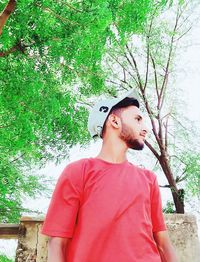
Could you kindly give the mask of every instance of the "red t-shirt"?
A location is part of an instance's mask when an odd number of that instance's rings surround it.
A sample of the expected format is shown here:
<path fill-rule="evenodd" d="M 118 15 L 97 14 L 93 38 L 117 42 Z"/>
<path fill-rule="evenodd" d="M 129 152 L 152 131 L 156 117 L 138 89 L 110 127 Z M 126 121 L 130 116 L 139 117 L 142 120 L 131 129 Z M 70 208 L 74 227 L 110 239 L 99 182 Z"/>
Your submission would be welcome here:
<path fill-rule="evenodd" d="M 159 188 L 157 182 L 156 176 L 150 171 L 135 166 L 127 161 L 119 164 L 114 164 L 95 158 L 88 158 L 79 160 L 68 165 L 64 170 L 57 183 L 47 214 L 41 233 L 51 236 L 71 238 L 68 248 L 66 262 L 159 262 L 161 261 L 157 247 L 153 237 L 153 232 L 166 230 L 165 224 L 162 212 L 162 207 Z"/>

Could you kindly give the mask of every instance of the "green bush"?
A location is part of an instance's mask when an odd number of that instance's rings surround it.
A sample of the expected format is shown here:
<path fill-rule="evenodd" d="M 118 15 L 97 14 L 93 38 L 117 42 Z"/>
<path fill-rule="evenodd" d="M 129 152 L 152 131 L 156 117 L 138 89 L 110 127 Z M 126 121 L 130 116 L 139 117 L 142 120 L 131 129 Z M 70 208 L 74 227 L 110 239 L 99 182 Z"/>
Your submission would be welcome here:
<path fill-rule="evenodd" d="M 163 212 L 166 213 L 175 213 L 174 207 L 175 209 L 174 204 L 174 203 L 170 201 L 167 201 L 166 205 L 163 209 Z"/>

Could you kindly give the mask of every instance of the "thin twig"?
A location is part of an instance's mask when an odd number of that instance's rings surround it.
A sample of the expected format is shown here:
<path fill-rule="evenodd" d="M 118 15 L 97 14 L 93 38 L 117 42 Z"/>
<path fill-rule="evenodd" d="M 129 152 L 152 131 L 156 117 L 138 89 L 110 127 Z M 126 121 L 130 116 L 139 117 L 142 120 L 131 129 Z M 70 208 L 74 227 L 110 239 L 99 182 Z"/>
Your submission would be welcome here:
<path fill-rule="evenodd" d="M 158 107 L 160 111 L 163 105 L 164 100 L 164 96 L 167 84 L 169 72 L 169 68 L 171 60 L 173 48 L 174 39 L 176 30 L 177 30 L 178 23 L 180 18 L 180 15 L 178 11 L 177 10 L 177 14 L 174 27 L 173 30 L 171 39 L 170 44 L 168 57 L 167 62 L 165 69 L 165 72 L 163 82 L 161 87 L 160 96 L 159 94 L 160 98 L 160 102 L 158 106 Z"/>
<path fill-rule="evenodd" d="M 126 81 L 126 72 L 123 68 L 124 80 L 125 83 Z"/>
<path fill-rule="evenodd" d="M 23 154 L 11 161 L 9 162 L 12 163 L 17 161 L 25 155 L 25 153 L 23 153 Z"/>
<path fill-rule="evenodd" d="M 79 9 L 78 9 L 74 7 L 65 1 L 63 2 L 62 3 L 67 6 L 71 9 L 77 12 L 83 13 L 82 12 L 84 11 Z"/>
<path fill-rule="evenodd" d="M 126 69 L 120 61 L 112 55 L 110 54 L 109 54 L 122 68 L 124 70 L 134 79 L 137 85 L 139 85 L 139 82 L 138 84 L 137 80 L 134 75 L 132 75 L 130 71 Z"/>
<path fill-rule="evenodd" d="M 157 98 L 158 100 L 157 109 L 160 102 L 159 101 L 160 99 L 158 85 L 158 80 L 156 67 L 154 58 L 153 57 L 151 53 L 150 55 L 154 71 L 155 86 L 156 90 Z"/>
<path fill-rule="evenodd" d="M 192 28 L 192 26 L 188 28 L 189 29 L 185 31 L 181 36 L 176 39 L 174 39 L 174 42 L 178 41 L 188 33 Z"/>
<path fill-rule="evenodd" d="M 168 114 L 168 116 L 166 120 L 166 124 L 164 125 L 165 127 L 165 149 L 167 152 L 168 146 L 168 123 L 170 114 Z"/>
<path fill-rule="evenodd" d="M 19 51 L 23 53 L 25 52 L 25 48 L 29 47 L 28 45 L 24 45 L 20 42 L 18 42 L 18 43 L 8 50 L 3 52 L 0 52 L 0 57 L 5 57 L 12 53 L 17 52 L 15 51 Z"/>
<path fill-rule="evenodd" d="M 43 10 L 53 14 L 54 16 L 60 20 L 65 23 L 68 23 L 73 25 L 77 25 L 81 26 L 82 25 L 78 23 L 70 20 L 59 15 L 54 11 L 52 9 L 45 7 L 41 6 L 41 5 L 36 3 L 37 6 L 43 9 Z"/>
<path fill-rule="evenodd" d="M 137 76 L 140 90 L 142 91 L 143 89 L 142 83 L 138 67 L 137 68 L 137 63 L 133 55 L 128 46 L 128 44 L 126 44 L 126 47 L 128 52 L 132 59 L 134 66 L 134 68 L 136 71 Z M 129 63 L 132 65 L 132 63 L 130 62 Z M 127 60 L 131 61 L 129 59 Z"/>
<path fill-rule="evenodd" d="M 163 185 L 165 186 L 159 185 L 159 187 L 164 188 L 171 188 L 173 186 L 167 185 Z"/>
<path fill-rule="evenodd" d="M 155 14 L 153 13 L 150 24 L 149 29 L 149 30 L 146 37 L 147 47 L 147 56 L 146 69 L 146 73 L 144 87 L 144 92 L 145 90 L 147 85 L 149 73 L 149 67 L 150 53 L 150 49 L 149 40 L 151 33 L 153 22 L 154 16 Z"/>

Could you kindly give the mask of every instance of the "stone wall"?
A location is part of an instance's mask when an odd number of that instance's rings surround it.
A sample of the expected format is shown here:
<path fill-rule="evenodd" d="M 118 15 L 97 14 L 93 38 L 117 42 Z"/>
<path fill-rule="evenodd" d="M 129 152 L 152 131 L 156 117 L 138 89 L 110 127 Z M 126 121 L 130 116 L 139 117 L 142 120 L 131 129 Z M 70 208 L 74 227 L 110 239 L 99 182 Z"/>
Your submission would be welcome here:
<path fill-rule="evenodd" d="M 200 247 L 197 232 L 198 232 L 196 220 L 194 216 L 185 214 L 166 214 L 165 218 L 169 233 L 170 238 L 174 246 L 179 260 L 178 262 L 200 262 Z M 34 218 L 26 217 L 22 217 L 20 227 L 21 227 L 20 232 L 18 246 L 16 253 L 16 262 L 47 262 L 47 246 L 48 238 L 42 235 L 40 232 L 43 221 L 43 219 Z"/>
<path fill-rule="evenodd" d="M 166 216 L 165 214 L 165 219 L 167 226 L 170 238 L 175 248 L 179 261 L 180 262 L 199 262 L 200 260 L 200 245 L 198 237 L 198 230 L 195 216 L 194 216 L 187 214 L 167 214 Z"/>
<path fill-rule="evenodd" d="M 40 233 L 42 225 L 44 219 L 27 217 L 22 217 L 20 221 L 20 232 L 18 240 L 18 246 L 16 252 L 16 257 L 15 261 L 18 262 L 46 262 L 47 260 L 47 248 L 48 238 Z"/>

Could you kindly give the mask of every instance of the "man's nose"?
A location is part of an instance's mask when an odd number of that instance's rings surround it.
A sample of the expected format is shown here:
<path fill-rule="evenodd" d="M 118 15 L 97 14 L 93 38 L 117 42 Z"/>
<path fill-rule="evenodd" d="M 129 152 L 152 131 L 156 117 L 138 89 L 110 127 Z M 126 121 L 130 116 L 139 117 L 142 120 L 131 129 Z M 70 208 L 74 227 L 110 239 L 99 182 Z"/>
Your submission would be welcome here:
<path fill-rule="evenodd" d="M 146 125 L 144 124 L 143 123 L 142 132 L 146 135 L 148 133 L 148 129 Z"/>

